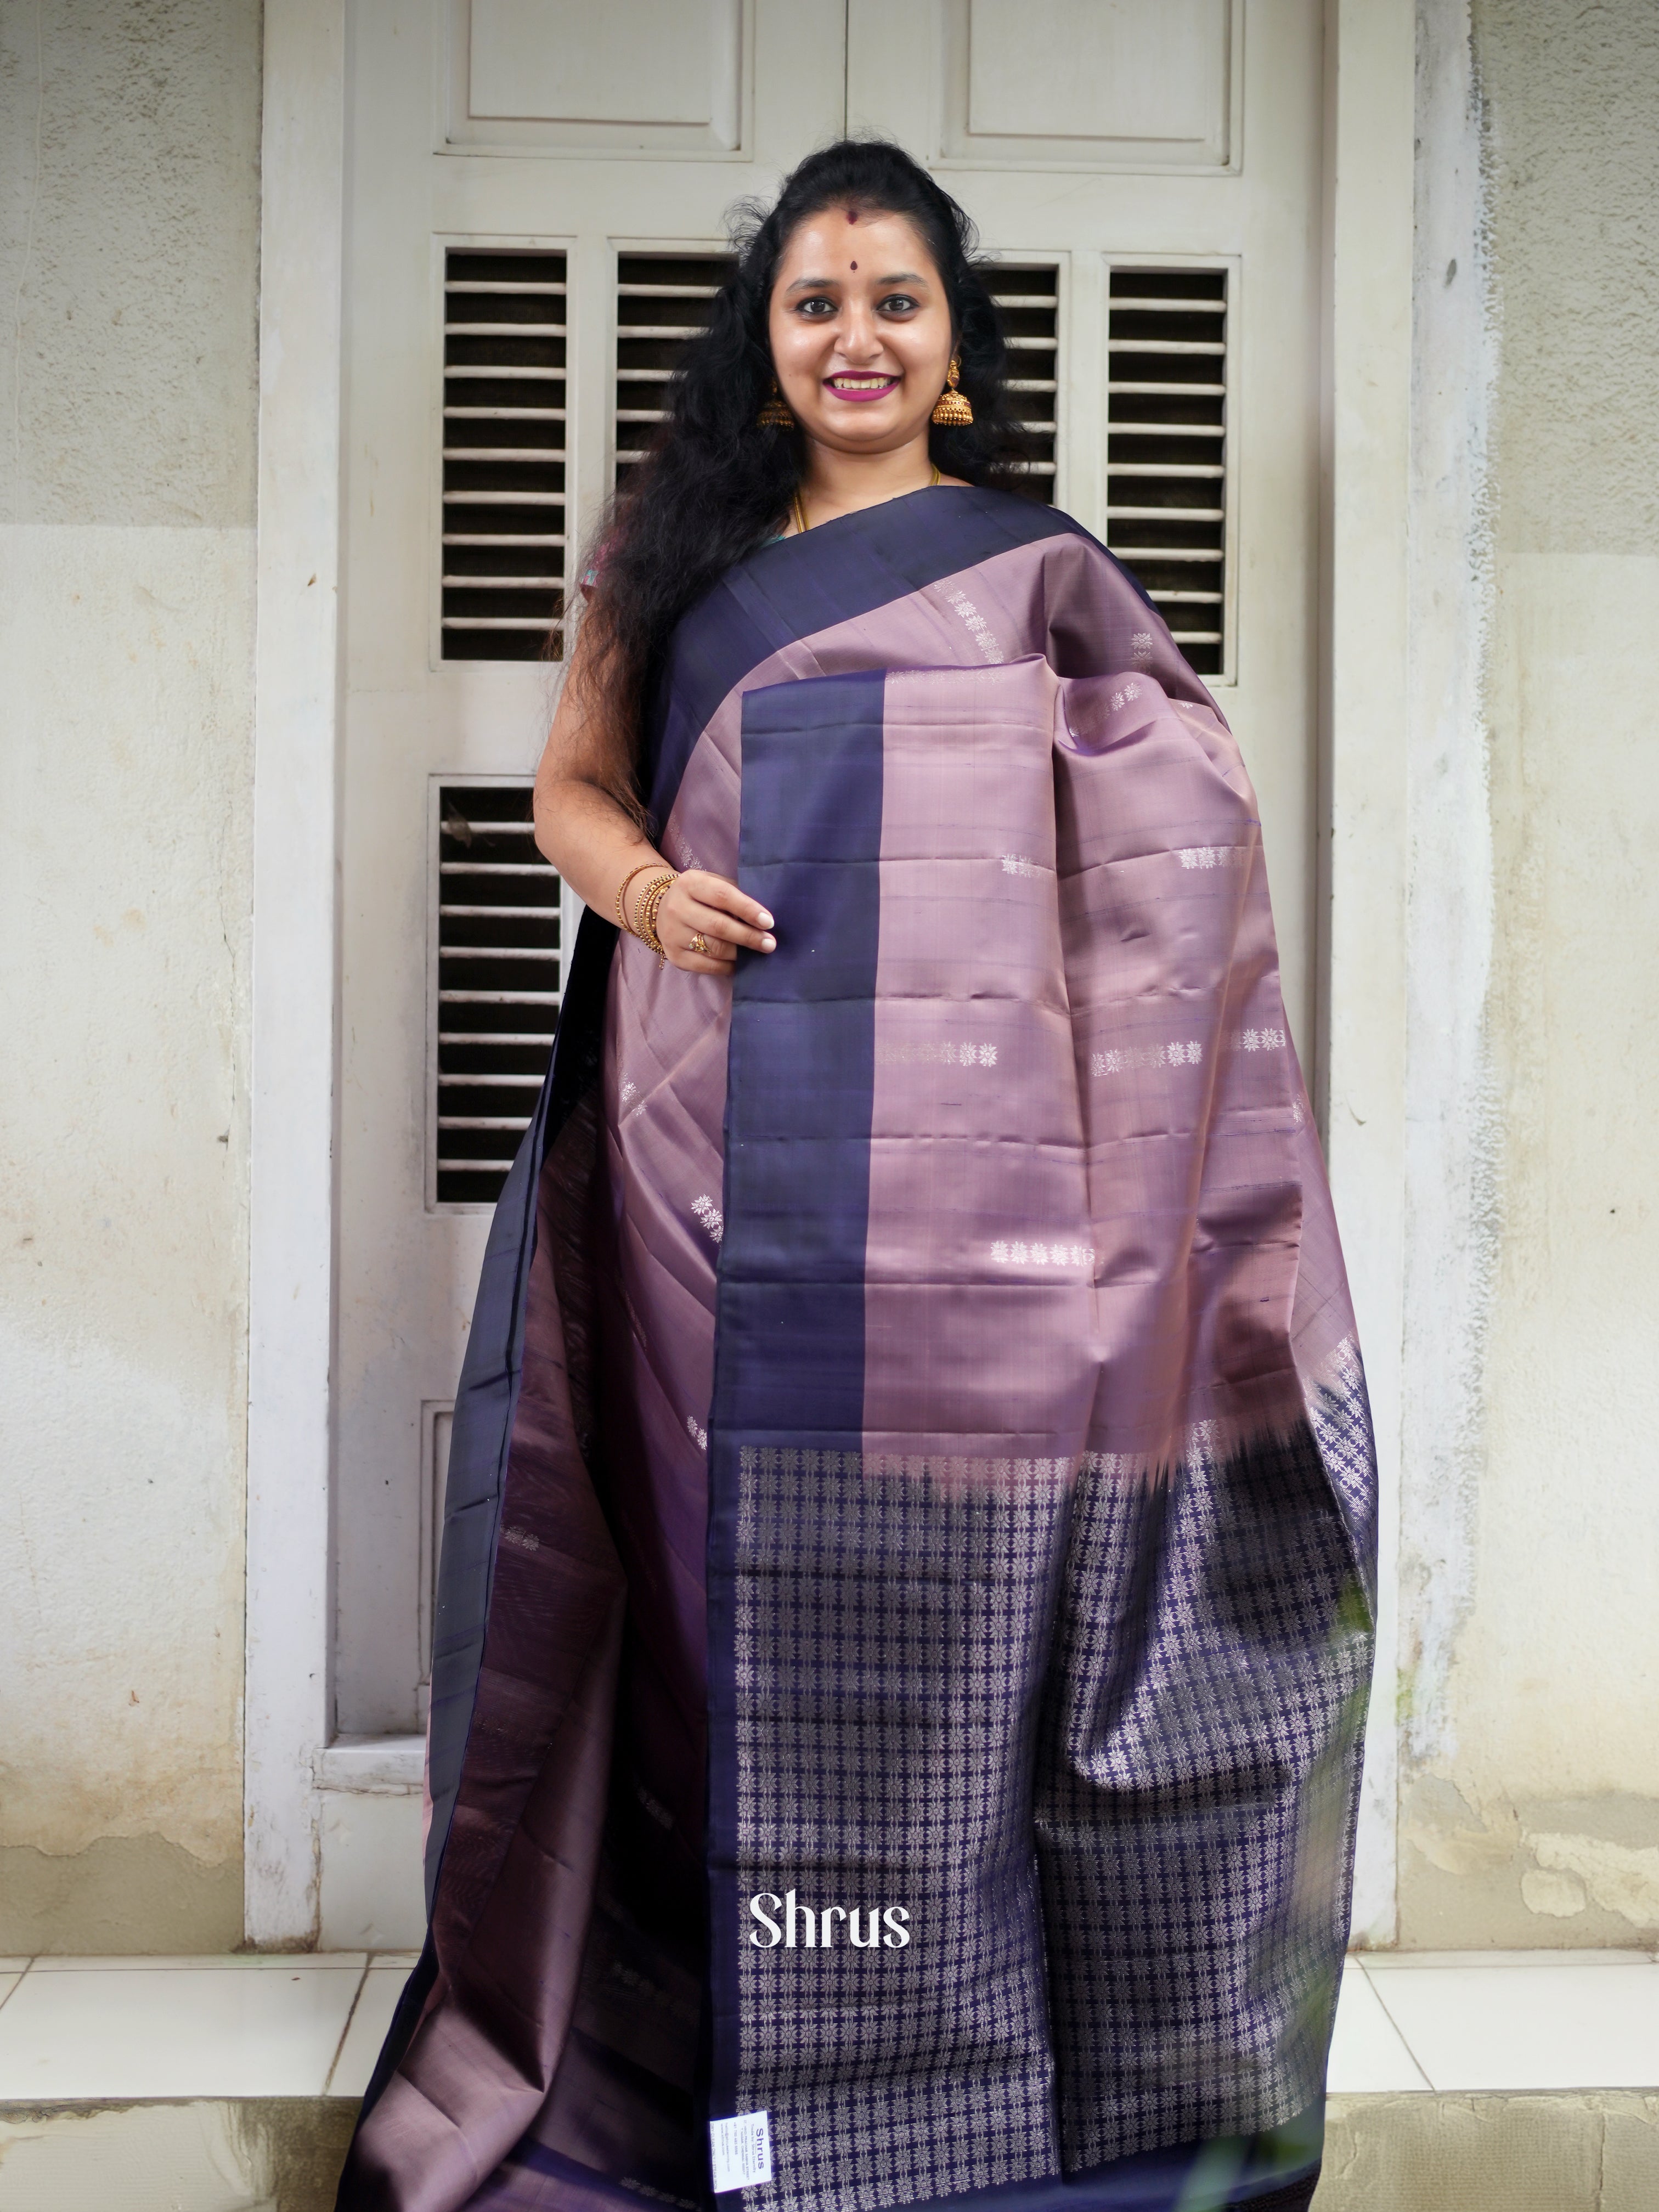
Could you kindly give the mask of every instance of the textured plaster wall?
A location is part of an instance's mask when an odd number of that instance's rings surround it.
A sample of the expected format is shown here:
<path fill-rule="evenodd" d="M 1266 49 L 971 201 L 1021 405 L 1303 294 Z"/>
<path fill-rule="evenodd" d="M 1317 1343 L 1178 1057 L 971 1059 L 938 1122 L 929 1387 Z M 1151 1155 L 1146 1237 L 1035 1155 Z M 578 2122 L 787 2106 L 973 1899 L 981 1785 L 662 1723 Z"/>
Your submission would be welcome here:
<path fill-rule="evenodd" d="M 1469 118 L 1482 176 L 1471 252 L 1453 277 L 1455 220 L 1419 266 L 1419 356 L 1430 418 L 1437 346 L 1446 345 L 1462 380 L 1468 543 L 1443 577 L 1479 639 L 1476 706 L 1422 751 L 1413 895 L 1414 1268 L 1407 1345 L 1417 1395 L 1402 1515 L 1404 1612 L 1401 1938 L 1407 1946 L 1650 1944 L 1659 1931 L 1659 1255 L 1654 1239 L 1659 1135 L 1659 760 L 1650 687 L 1659 609 L 1659 9 L 1649 0 L 1480 0 L 1425 9 L 1425 111 L 1442 100 L 1473 19 Z M 1429 516 L 1460 465 L 1453 439 L 1423 467 L 1418 495 Z M 1471 277 L 1480 337 L 1446 304 Z M 1419 228 L 1447 216 L 1426 204 Z"/>
<path fill-rule="evenodd" d="M 256 0 L 5 0 L 0 6 L 0 915 L 6 1018 L 0 1080 L 0 1952 L 223 1948 L 240 1940 L 240 1755 L 246 1193 L 245 1080 L 249 893 L 260 11 Z"/>

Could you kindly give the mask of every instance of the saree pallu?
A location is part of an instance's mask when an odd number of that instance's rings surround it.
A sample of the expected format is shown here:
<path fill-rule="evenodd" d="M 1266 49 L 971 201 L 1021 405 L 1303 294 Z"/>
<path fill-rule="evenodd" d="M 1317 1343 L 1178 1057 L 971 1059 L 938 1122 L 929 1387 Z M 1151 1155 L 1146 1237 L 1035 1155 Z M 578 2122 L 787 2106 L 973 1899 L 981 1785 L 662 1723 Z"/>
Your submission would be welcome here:
<path fill-rule="evenodd" d="M 1375 1473 L 1364 1383 L 1325 1174 L 1284 1014 L 1254 798 L 1226 725 L 1134 584 L 1066 517 L 995 493 L 940 488 L 777 542 L 736 567 L 679 627 L 654 720 L 651 801 L 670 860 L 732 875 L 775 914 L 778 949 L 724 981 L 685 975 L 589 915 L 581 927 L 549 1080 L 493 1224 L 454 1424 L 441 1575 L 429 1751 L 428 1936 L 367 2099 L 340 2202 L 403 2212 L 710 2203 L 709 2122 L 749 2115 L 744 2212 L 859 2212 L 980 2198 L 1014 2212 L 1304 2204 L 1319 2160 L 1324 2069 L 1346 1936 L 1361 1724 L 1370 1668 Z"/>

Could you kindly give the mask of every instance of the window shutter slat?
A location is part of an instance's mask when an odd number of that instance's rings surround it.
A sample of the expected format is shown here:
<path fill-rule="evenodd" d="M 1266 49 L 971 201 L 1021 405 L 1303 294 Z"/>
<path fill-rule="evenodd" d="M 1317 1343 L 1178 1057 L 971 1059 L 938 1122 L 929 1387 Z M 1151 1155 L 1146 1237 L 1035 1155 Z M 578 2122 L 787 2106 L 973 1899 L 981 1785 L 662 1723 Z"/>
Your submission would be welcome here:
<path fill-rule="evenodd" d="M 1031 491 L 1047 504 L 1054 501 L 1057 458 L 1058 332 L 1058 274 L 1053 264 L 1024 266 L 998 263 L 991 271 L 990 289 L 1000 309 L 1009 355 L 1011 412 L 1023 422 L 1031 443 Z"/>
<path fill-rule="evenodd" d="M 669 380 L 688 340 L 706 325 L 709 306 L 733 266 L 730 255 L 691 253 L 621 253 L 617 270 L 616 370 L 612 397 L 615 483 L 620 486 L 648 450 L 649 426 L 662 421 L 663 387 Z"/>
<path fill-rule="evenodd" d="M 439 788 L 433 882 L 436 897 L 435 1085 L 428 1120 L 435 1150 L 434 1189 L 440 1205 L 494 1204 L 531 1116 L 548 1065 L 562 994 L 565 949 L 562 941 L 562 879 L 535 848 L 528 782 L 447 783 Z"/>
<path fill-rule="evenodd" d="M 1227 665 L 1225 609 L 1227 275 L 1225 269 L 1120 268 L 1111 271 L 1109 318 L 1108 544 L 1141 581 L 1198 673 L 1217 675 Z"/>
<path fill-rule="evenodd" d="M 560 656 L 564 586 L 566 421 L 566 256 L 561 252 L 451 249 L 447 256 L 445 284 L 441 656 L 447 659 L 538 659 L 545 650 Z"/>

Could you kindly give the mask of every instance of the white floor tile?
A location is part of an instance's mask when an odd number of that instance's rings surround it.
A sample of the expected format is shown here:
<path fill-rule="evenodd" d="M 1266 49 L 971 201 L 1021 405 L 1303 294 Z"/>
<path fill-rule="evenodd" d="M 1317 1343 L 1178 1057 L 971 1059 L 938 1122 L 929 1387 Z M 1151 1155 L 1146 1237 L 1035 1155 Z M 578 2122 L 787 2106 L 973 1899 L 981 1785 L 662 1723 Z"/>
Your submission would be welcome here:
<path fill-rule="evenodd" d="M 389 1968 L 376 1963 L 366 1975 L 329 2086 L 330 2095 L 360 2098 L 366 2089 L 410 1969 L 405 1966 Z"/>
<path fill-rule="evenodd" d="M 1366 1952 L 1352 1954 L 1352 1963 L 1361 1965 L 1367 1972 L 1426 1971 L 1434 1972 L 1449 1968 L 1522 1967 L 1537 1970 L 1571 1966 L 1642 1966 L 1655 1963 L 1655 1953 L 1638 1948 L 1534 1950 L 1499 1950 L 1473 1952 Z"/>
<path fill-rule="evenodd" d="M 335 1954 L 0 1960 L 0 2102 L 362 2094 L 416 1954 Z M 1368 1954 L 1348 1963 L 1330 2060 L 1333 2094 L 1659 2087 L 1659 1965 L 1650 1952 Z"/>
<path fill-rule="evenodd" d="M 112 1971 L 30 1972 L 0 2011 L 0 2101 L 303 2095 L 322 2094 L 362 1975 L 356 1965 L 309 1965 L 296 1957 L 281 1972 L 262 1966 L 238 1972 L 211 1962 L 159 1967 L 124 1962 Z"/>
<path fill-rule="evenodd" d="M 1361 2094 L 1401 2091 L 1427 2091 L 1430 2086 L 1364 1972 L 1351 1962 L 1344 1973 L 1330 2056 L 1328 2088 L 1333 2094 Z"/>
<path fill-rule="evenodd" d="M 240 1973 L 266 1972 L 290 1976 L 305 1972 L 351 1971 L 360 1973 L 368 1963 L 368 1954 L 362 1949 L 299 1953 L 240 1953 L 227 1954 L 125 1954 L 98 1956 L 43 1954 L 30 1963 L 35 1973 L 191 1972 Z"/>
<path fill-rule="evenodd" d="M 1620 1966 L 1539 1965 L 1528 1966 L 1445 1965 L 1437 1972 L 1377 1971 L 1367 1976 L 1419 2065 L 1437 2091 L 1659 2087 L 1659 1966 L 1633 1972 Z"/>

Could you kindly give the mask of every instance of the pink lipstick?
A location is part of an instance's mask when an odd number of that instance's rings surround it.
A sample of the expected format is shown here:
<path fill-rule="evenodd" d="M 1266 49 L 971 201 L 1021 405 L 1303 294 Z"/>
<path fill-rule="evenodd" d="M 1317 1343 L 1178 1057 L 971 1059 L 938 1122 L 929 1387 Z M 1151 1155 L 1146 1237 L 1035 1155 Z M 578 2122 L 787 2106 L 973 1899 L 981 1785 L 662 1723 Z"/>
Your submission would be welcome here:
<path fill-rule="evenodd" d="M 853 404 L 862 404 L 880 398 L 896 387 L 902 379 L 896 374 L 882 374 L 850 381 L 851 373 L 842 373 L 850 380 L 843 381 L 840 376 L 825 379 L 825 388 L 839 399 Z"/>

